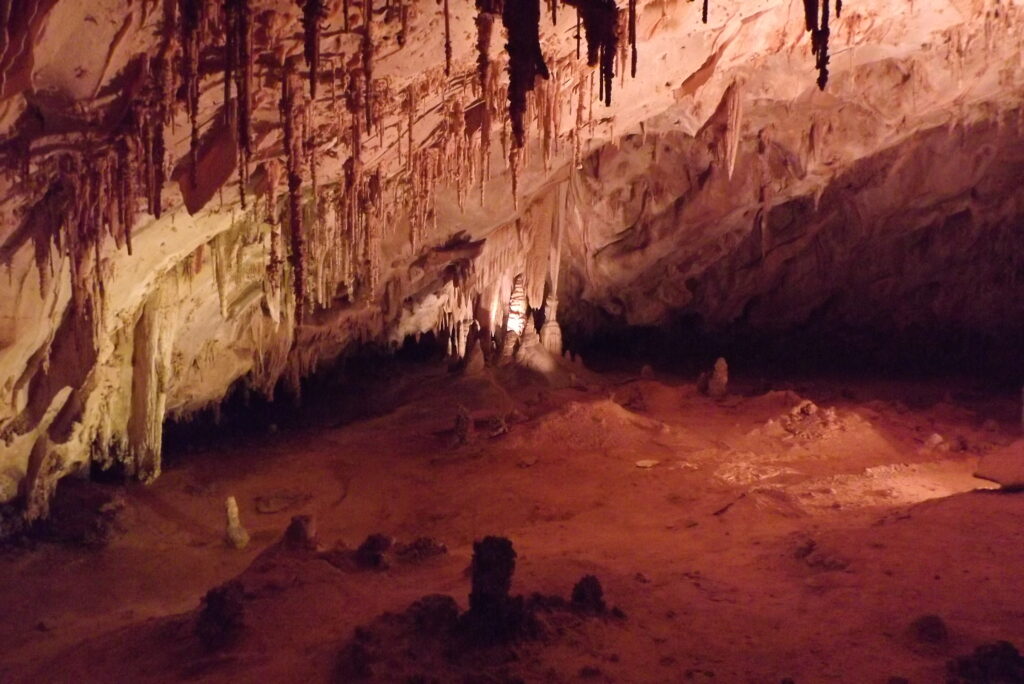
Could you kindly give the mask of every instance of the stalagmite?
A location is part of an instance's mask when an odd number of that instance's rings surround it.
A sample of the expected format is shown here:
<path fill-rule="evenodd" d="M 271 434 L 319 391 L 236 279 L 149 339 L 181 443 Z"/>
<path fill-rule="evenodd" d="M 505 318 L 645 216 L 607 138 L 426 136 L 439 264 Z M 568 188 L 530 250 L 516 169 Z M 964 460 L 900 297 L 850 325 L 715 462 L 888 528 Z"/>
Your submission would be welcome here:
<path fill-rule="evenodd" d="M 561 328 L 557 320 L 558 299 L 553 295 L 549 294 L 545 302 L 544 312 L 545 320 L 540 331 L 540 340 L 543 347 L 549 351 L 552 355 L 561 356 L 563 351 L 563 341 Z"/>
<path fill-rule="evenodd" d="M 460 405 L 458 407 L 455 419 L 451 444 L 452 449 L 471 443 L 474 439 L 475 432 L 474 425 L 474 421 L 470 412 L 465 406 Z"/>
<path fill-rule="evenodd" d="M 719 399 L 727 395 L 728 389 L 728 364 L 724 358 L 718 358 L 715 363 L 711 372 L 702 373 L 698 380 L 698 389 L 704 394 L 715 399 Z"/>
<path fill-rule="evenodd" d="M 499 360 L 504 363 L 512 359 L 516 347 L 525 329 L 528 310 L 528 301 L 524 284 L 524 277 L 521 273 L 514 277 L 512 290 L 509 301 L 508 315 L 505 328 L 505 335 Z"/>
<path fill-rule="evenodd" d="M 128 446 L 128 471 L 141 481 L 152 482 L 160 475 L 164 416 L 166 412 L 167 394 L 172 372 L 171 359 L 175 330 L 175 321 L 172 308 L 174 284 L 169 280 L 160 284 L 146 302 L 134 327 L 133 339 L 131 402 L 127 428 Z"/>
<path fill-rule="evenodd" d="M 241 524 L 240 519 L 238 505 L 234 496 L 228 496 L 225 501 L 226 523 L 226 528 L 225 539 L 227 544 L 233 548 L 239 550 L 246 548 L 250 540 L 249 534 Z"/>

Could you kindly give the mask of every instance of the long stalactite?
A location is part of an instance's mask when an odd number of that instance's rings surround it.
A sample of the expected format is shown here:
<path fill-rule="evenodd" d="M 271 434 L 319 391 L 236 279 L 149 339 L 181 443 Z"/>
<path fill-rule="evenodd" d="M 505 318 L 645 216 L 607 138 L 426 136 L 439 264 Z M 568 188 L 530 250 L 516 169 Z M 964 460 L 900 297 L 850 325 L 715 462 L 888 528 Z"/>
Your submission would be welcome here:
<path fill-rule="evenodd" d="M 619 34 L 619 11 L 614 0 L 587 0 L 581 3 L 582 18 L 587 44 L 587 61 L 590 66 L 599 66 L 599 98 L 607 105 L 611 105 L 614 74 L 615 56 L 618 48 Z"/>
<path fill-rule="evenodd" d="M 524 117 L 527 105 L 527 93 L 533 90 L 536 77 L 549 78 L 549 74 L 540 45 L 539 27 L 540 19 L 540 7 L 539 0 L 505 0 L 502 9 L 502 20 L 508 36 L 507 44 L 509 83 L 508 89 L 509 111 L 514 145 L 518 148 L 524 147 L 525 139 Z"/>
<path fill-rule="evenodd" d="M 306 252 L 302 203 L 302 164 L 303 158 L 302 105 L 296 101 L 299 96 L 295 82 L 297 78 L 293 60 L 286 60 L 281 77 L 280 117 L 283 129 L 288 195 L 288 210 L 291 248 L 289 258 L 292 269 L 296 321 L 301 323 L 306 299 L 305 276 Z"/>
<path fill-rule="evenodd" d="M 829 77 L 829 65 L 830 61 L 829 44 L 831 31 L 830 26 L 830 9 L 829 0 L 804 0 L 806 30 L 811 33 L 811 50 L 815 60 L 815 67 L 818 71 L 817 85 L 822 91 L 826 88 Z M 841 17 L 842 9 L 842 0 L 835 0 L 835 8 L 837 18 Z"/>
<path fill-rule="evenodd" d="M 179 25 L 183 64 L 183 84 L 190 126 L 189 177 L 193 188 L 197 185 L 198 152 L 200 137 L 199 123 L 200 73 L 200 60 L 205 28 L 207 3 L 203 0 L 179 0 Z"/>
<path fill-rule="evenodd" d="M 327 8 L 323 0 L 299 0 L 302 4 L 304 41 L 303 50 L 306 63 L 309 73 L 309 87 L 311 99 L 315 101 L 317 94 L 317 86 L 320 72 L 321 50 L 321 22 L 327 17 Z"/>

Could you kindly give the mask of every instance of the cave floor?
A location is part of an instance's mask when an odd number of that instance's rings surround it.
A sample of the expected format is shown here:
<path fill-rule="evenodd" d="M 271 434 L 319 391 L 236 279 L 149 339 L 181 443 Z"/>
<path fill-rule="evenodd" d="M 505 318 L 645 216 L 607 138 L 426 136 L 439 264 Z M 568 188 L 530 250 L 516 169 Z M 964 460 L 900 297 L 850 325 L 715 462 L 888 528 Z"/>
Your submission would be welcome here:
<path fill-rule="evenodd" d="M 476 681 L 518 676 L 525 681 L 715 682 L 887 682 L 896 675 L 912 682 L 942 682 L 947 660 L 997 638 L 1024 644 L 1024 593 L 1019 590 L 1019 568 L 1024 567 L 1024 496 L 981 491 L 995 486 L 972 476 L 980 455 L 1016 437 L 1013 399 L 946 392 L 941 386 L 890 382 L 811 382 L 765 393 L 746 388 L 717 402 L 698 394 L 693 384 L 670 378 L 572 376 L 575 386 L 547 389 L 512 374 L 497 381 L 493 372 L 464 377 L 425 369 L 397 407 L 375 418 L 336 427 L 277 431 L 233 445 L 204 448 L 172 465 L 152 486 L 128 486 L 122 533 L 99 552 L 45 543 L 0 555 L 0 681 L 329 681 L 336 655 L 355 627 L 430 593 L 451 594 L 465 609 L 472 541 L 491 534 L 510 537 L 519 555 L 512 591 L 566 594 L 582 575 L 592 573 L 603 582 L 606 599 L 626 612 L 626 620 L 596 619 L 515 651 L 516 658 Z M 380 571 L 344 571 L 320 560 L 298 559 L 248 568 L 298 513 L 315 514 L 321 544 L 355 544 L 376 531 L 404 540 L 426 535 L 447 544 L 448 555 Z M 247 579 L 246 632 L 231 651 L 213 656 L 200 652 L 191 628 L 201 598 L 209 588 L 241 574 Z M 253 542 L 242 552 L 224 544 L 224 498 L 235 495 Z M 950 630 L 947 643 L 923 643 L 907 631 L 911 621 L 924 614 L 939 614 Z M 478 430 L 470 443 L 453 449 L 450 430 L 459 403 L 473 410 Z M 490 417 L 518 411 L 505 435 L 489 437 Z M 794 410 L 806 398 L 819 407 Z M 409 675 L 430 669 L 411 662 Z"/>

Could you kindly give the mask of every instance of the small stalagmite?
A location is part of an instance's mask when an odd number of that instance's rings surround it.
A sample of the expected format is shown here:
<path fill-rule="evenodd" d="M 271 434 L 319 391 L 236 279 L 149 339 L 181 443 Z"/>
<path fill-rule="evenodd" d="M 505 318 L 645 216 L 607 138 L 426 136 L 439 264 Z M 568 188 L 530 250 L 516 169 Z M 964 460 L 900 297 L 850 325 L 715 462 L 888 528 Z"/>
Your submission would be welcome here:
<path fill-rule="evenodd" d="M 709 372 L 702 373 L 698 379 L 697 385 L 700 392 L 712 398 L 718 399 L 726 396 L 728 389 L 728 365 L 725 359 L 720 357 L 716 361 L 712 370 Z"/>
<path fill-rule="evenodd" d="M 528 301 L 525 288 L 525 282 L 523 274 L 519 274 L 515 277 L 509 303 L 509 311 L 506 326 L 506 330 L 499 362 L 506 363 L 512 359 L 516 348 L 526 326 L 526 319 L 528 311 Z"/>
<path fill-rule="evenodd" d="M 464 406 L 460 405 L 456 414 L 451 444 L 453 449 L 469 443 L 473 441 L 475 434 L 475 429 L 474 420 L 469 410 Z"/>
<path fill-rule="evenodd" d="M 245 549 L 250 540 L 249 534 L 241 524 L 240 519 L 238 505 L 234 496 L 228 496 L 225 502 L 226 518 L 227 525 L 226 530 L 226 541 L 229 546 L 239 550 Z"/>
<path fill-rule="evenodd" d="M 728 389 L 728 366 L 726 360 L 720 357 L 716 360 L 710 377 L 708 383 L 708 396 L 715 398 L 720 398 L 726 396 Z"/>
<path fill-rule="evenodd" d="M 544 311 L 545 321 L 540 330 L 540 339 L 542 346 L 555 356 L 562 356 L 563 341 L 561 328 L 557 320 L 558 299 L 553 295 L 549 295 L 546 299 Z"/>

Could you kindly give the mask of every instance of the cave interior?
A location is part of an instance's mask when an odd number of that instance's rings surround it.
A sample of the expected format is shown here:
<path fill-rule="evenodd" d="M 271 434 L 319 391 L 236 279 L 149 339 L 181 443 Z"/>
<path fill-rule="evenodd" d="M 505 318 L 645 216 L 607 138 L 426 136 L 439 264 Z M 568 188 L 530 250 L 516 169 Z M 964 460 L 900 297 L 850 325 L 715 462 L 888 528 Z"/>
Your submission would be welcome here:
<path fill-rule="evenodd" d="M 129 0 L 0 0 L 0 682 L 639 682 L 1024 684 L 1024 592 L 1024 362 L 1024 0 Z"/>

